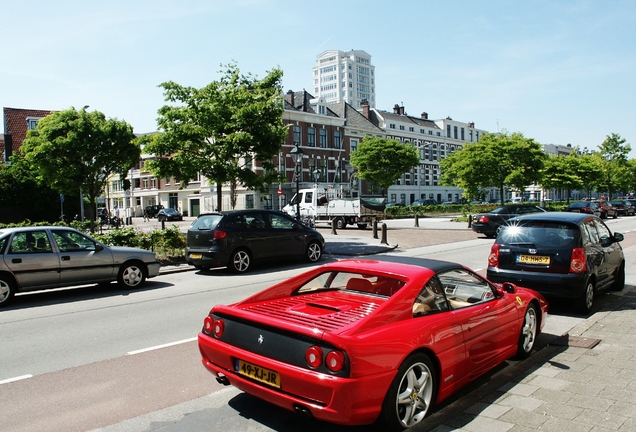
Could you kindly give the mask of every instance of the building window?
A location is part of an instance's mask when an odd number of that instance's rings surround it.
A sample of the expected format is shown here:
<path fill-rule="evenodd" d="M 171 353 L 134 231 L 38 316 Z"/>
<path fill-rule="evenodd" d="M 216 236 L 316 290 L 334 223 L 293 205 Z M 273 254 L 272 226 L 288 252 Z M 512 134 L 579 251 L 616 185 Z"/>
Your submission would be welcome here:
<path fill-rule="evenodd" d="M 252 194 L 246 194 L 245 197 L 245 205 L 246 209 L 253 209 L 254 207 L 254 195 Z"/>
<path fill-rule="evenodd" d="M 395 124 L 389 124 L 389 126 L 391 129 L 395 129 Z"/>
<path fill-rule="evenodd" d="M 404 125 L 400 125 L 399 128 L 401 130 L 405 130 L 405 129 Z"/>
<path fill-rule="evenodd" d="M 454 139 L 457 139 L 458 137 L 458 127 L 456 126 L 454 126 Z"/>
<path fill-rule="evenodd" d="M 465 130 L 462 126 L 461 131 L 461 139 L 462 141 L 465 140 Z"/>
<path fill-rule="evenodd" d="M 351 139 L 350 142 L 350 152 L 353 152 L 357 150 L 358 140 L 356 139 Z"/>
<path fill-rule="evenodd" d="M 153 178 L 150 179 L 150 188 L 153 189 L 157 189 L 157 179 L 153 177 Z"/>
<path fill-rule="evenodd" d="M 340 131 L 334 131 L 334 148 L 336 149 L 340 149 L 341 147 L 341 136 Z"/>
<path fill-rule="evenodd" d="M 316 143 L 315 130 L 315 128 L 311 127 L 309 128 L 308 129 L 308 137 L 307 135 L 308 141 L 308 146 L 313 147 L 315 147 Z"/>
<path fill-rule="evenodd" d="M 295 125 L 294 127 L 293 125 L 293 141 L 294 145 L 300 145 L 301 143 L 301 130 L 300 126 Z"/>
<path fill-rule="evenodd" d="M 32 130 L 36 129 L 37 125 L 39 121 L 42 117 L 34 117 L 28 116 L 30 117 L 26 117 L 27 128 L 28 130 Z"/>
<path fill-rule="evenodd" d="M 450 138 L 451 136 L 451 125 L 447 125 L 447 137 Z"/>
<path fill-rule="evenodd" d="M 320 129 L 320 134 L 319 143 L 321 148 L 327 148 L 327 133 L 326 129 Z"/>

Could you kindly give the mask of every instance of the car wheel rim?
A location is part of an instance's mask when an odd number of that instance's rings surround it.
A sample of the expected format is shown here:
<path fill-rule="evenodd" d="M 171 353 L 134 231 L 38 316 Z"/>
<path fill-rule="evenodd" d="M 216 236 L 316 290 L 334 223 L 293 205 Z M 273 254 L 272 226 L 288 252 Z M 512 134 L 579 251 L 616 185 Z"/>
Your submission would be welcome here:
<path fill-rule="evenodd" d="M 523 348 L 524 352 L 529 353 L 533 348 L 536 336 L 537 326 L 537 318 L 535 309 L 531 306 L 526 312 L 523 329 L 522 328 L 523 340 Z"/>
<path fill-rule="evenodd" d="M 399 420 L 402 425 L 407 428 L 419 423 L 425 416 L 430 406 L 433 392 L 432 374 L 426 364 L 419 362 L 410 367 L 403 377 L 399 387 L 396 402 L 396 406 Z"/>
<path fill-rule="evenodd" d="M 591 310 L 592 309 L 594 293 L 594 287 L 592 283 L 588 283 L 586 290 L 585 296 L 585 303 L 587 310 Z"/>
<path fill-rule="evenodd" d="M 2 303 L 8 299 L 10 292 L 10 288 L 8 284 L 3 280 L 0 280 L 0 303 Z"/>
<path fill-rule="evenodd" d="M 234 267 L 237 271 L 242 272 L 246 270 L 249 266 L 250 262 L 249 255 L 245 252 L 238 252 L 234 257 L 233 263 Z"/>
<path fill-rule="evenodd" d="M 320 259 L 321 253 L 320 246 L 314 243 L 309 246 L 308 253 L 308 257 L 310 261 L 314 262 Z"/>
<path fill-rule="evenodd" d="M 140 268 L 136 267 L 129 267 L 124 270 L 122 277 L 124 282 L 127 286 L 133 287 L 136 286 L 141 282 L 142 278 L 142 273 Z"/>

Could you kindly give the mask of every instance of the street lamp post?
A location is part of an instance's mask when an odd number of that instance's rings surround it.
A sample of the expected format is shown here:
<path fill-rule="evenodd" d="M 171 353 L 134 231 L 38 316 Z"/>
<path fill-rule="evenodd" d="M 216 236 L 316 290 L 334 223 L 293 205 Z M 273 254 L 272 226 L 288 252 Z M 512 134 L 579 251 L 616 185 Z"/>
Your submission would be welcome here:
<path fill-rule="evenodd" d="M 302 171 L 302 158 L 304 153 L 296 142 L 294 149 L 290 150 L 290 154 L 295 165 L 296 194 L 296 219 L 300 222 L 300 203 L 299 192 L 300 178 Z"/>

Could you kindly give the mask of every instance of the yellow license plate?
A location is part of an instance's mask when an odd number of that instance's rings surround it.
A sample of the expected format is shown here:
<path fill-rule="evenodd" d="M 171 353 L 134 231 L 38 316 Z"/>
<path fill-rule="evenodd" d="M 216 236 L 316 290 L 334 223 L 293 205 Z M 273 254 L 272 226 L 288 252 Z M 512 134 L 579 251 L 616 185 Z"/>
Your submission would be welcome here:
<path fill-rule="evenodd" d="M 190 253 L 190 258 L 193 259 L 200 259 L 202 258 L 202 254 L 198 253 L 192 253 L 191 255 Z"/>
<path fill-rule="evenodd" d="M 525 255 L 524 255 L 519 255 L 517 259 L 517 263 L 534 264 L 549 265 L 550 263 L 550 257 L 548 256 Z"/>
<path fill-rule="evenodd" d="M 279 388 L 281 387 L 280 376 L 277 372 L 240 360 L 236 361 L 237 372 L 241 375 L 246 376 L 263 383 Z"/>

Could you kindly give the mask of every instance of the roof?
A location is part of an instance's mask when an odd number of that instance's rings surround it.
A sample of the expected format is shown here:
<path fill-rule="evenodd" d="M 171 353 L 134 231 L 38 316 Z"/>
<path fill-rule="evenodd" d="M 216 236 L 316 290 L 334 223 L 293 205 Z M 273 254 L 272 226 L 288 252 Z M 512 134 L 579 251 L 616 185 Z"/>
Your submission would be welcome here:
<path fill-rule="evenodd" d="M 525 220 L 548 221 L 552 221 L 579 224 L 587 219 L 596 218 L 596 216 L 588 214 L 583 213 L 567 212 L 546 212 L 544 213 L 535 213 L 519 216 L 513 219 L 516 220 Z"/>
<path fill-rule="evenodd" d="M 345 124 L 347 127 L 367 131 L 371 133 L 382 133 L 386 132 L 368 119 L 361 113 L 349 104 L 345 102 L 339 102 L 328 106 L 334 113 L 340 117 L 345 119 Z"/>

